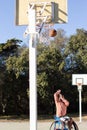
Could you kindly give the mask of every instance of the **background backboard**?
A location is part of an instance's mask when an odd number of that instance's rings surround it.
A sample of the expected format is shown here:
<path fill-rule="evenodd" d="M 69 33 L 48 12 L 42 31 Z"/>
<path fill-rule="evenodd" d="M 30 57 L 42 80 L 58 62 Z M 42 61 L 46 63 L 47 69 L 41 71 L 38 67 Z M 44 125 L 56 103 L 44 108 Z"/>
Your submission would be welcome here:
<path fill-rule="evenodd" d="M 46 6 L 48 7 L 46 8 L 44 13 L 42 14 L 43 16 L 46 15 L 46 17 L 49 11 L 50 14 L 54 12 L 54 19 L 53 19 L 50 21 L 49 20 L 49 24 L 51 22 L 56 23 L 66 23 L 67 21 L 67 15 L 68 17 L 67 12 L 67 0 L 16 0 L 16 9 L 15 13 L 16 13 L 15 19 L 16 25 L 28 25 L 28 4 L 30 3 L 37 2 L 35 3 L 39 2 L 38 3 L 42 2 L 46 2 L 46 1 L 51 3 L 52 1 L 54 4 L 54 9 L 51 9 L 50 6 Z M 38 8 L 40 8 L 39 6 Z"/>
<path fill-rule="evenodd" d="M 83 85 L 87 85 L 87 74 L 72 74 L 72 85 L 78 85 L 76 84 L 81 83 Z"/>

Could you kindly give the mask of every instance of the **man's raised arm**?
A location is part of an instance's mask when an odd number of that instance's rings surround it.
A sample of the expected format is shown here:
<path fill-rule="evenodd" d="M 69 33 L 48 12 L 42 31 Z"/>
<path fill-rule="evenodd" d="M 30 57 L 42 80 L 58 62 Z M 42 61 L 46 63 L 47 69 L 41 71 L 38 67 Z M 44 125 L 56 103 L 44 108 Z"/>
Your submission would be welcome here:
<path fill-rule="evenodd" d="M 60 98 L 62 101 L 63 102 L 64 102 L 66 106 L 69 106 L 69 101 L 65 99 L 63 95 L 61 94 L 60 93 Z"/>
<path fill-rule="evenodd" d="M 59 96 L 61 92 L 61 90 L 56 90 L 58 91 L 54 93 L 54 97 L 55 103 L 59 101 Z"/>

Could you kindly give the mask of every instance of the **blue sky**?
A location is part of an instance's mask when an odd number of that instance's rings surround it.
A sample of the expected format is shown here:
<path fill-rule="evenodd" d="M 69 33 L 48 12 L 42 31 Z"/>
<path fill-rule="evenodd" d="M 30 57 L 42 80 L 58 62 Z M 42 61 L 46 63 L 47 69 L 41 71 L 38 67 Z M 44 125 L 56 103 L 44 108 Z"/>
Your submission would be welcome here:
<path fill-rule="evenodd" d="M 15 23 L 15 0 L 2 0 L 0 4 L 0 43 L 4 43 L 9 39 L 13 38 L 17 38 L 23 40 L 24 43 L 28 41 L 23 37 L 23 35 L 24 31 L 25 33 L 26 26 L 16 26 Z M 60 28 L 65 30 L 66 34 L 66 36 L 69 36 L 75 33 L 77 28 L 79 29 L 81 28 L 85 28 L 83 29 L 87 30 L 87 0 L 68 0 L 68 23 L 64 24 L 57 24 L 56 23 L 55 28 Z"/>

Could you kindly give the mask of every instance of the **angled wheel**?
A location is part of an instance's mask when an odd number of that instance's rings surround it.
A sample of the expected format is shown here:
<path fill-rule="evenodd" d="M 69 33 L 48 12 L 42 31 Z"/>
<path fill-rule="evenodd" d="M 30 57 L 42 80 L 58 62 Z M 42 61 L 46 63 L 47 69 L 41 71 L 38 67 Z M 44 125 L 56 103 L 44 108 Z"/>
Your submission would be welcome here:
<path fill-rule="evenodd" d="M 69 122 L 68 120 L 68 125 L 67 123 L 69 130 L 79 130 L 78 126 L 77 125 L 73 119 L 71 117 Z"/>
<path fill-rule="evenodd" d="M 61 121 L 54 121 L 51 125 L 49 130 L 62 130 L 63 128 L 63 122 Z"/>
<path fill-rule="evenodd" d="M 76 123 L 75 124 L 74 120 L 71 126 L 71 130 L 79 130 L 79 129 Z"/>

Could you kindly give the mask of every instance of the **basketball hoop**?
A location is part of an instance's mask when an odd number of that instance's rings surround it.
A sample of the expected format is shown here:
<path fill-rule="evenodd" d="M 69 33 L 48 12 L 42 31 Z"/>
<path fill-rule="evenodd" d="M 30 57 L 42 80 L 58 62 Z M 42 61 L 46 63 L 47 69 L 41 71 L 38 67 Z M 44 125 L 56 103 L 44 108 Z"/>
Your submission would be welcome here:
<path fill-rule="evenodd" d="M 79 120 L 81 123 L 82 119 L 82 99 L 81 95 L 82 91 L 82 85 L 87 85 L 87 74 L 72 74 L 72 85 L 77 85 L 78 90 L 79 94 Z"/>
<path fill-rule="evenodd" d="M 78 91 L 82 91 L 82 83 L 77 83 L 77 85 Z"/>
<path fill-rule="evenodd" d="M 77 83 L 77 86 L 82 86 L 82 83 Z"/>

